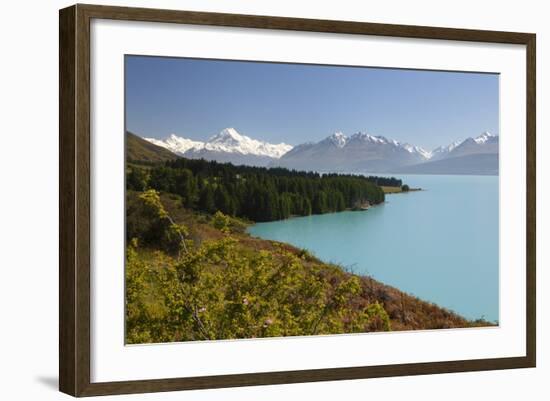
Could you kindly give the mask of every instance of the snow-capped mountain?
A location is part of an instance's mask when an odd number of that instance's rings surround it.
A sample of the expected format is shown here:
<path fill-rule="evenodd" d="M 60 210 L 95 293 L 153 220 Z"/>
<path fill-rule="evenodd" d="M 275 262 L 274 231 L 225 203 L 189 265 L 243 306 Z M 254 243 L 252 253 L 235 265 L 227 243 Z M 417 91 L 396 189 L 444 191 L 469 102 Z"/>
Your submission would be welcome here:
<path fill-rule="evenodd" d="M 375 172 L 386 171 L 396 166 L 415 164 L 428 160 L 430 156 L 430 152 L 418 146 L 414 146 L 381 136 L 375 136 L 365 132 L 359 132 L 349 137 L 340 132 L 338 132 L 316 143 L 307 143 L 295 147 L 272 164 L 273 165 L 302 170 L 331 171 L 364 171 Z"/>
<path fill-rule="evenodd" d="M 245 155 L 252 154 L 250 155 L 263 156 L 273 158 L 280 158 L 282 155 L 290 150 L 293 146 L 283 143 L 277 144 L 273 144 L 253 139 L 247 136 L 239 134 L 234 128 L 226 128 L 219 133 L 213 136 L 206 142 L 202 148 L 194 148 L 197 150 L 205 149 L 211 151 L 238 153 Z"/>
<path fill-rule="evenodd" d="M 169 137 L 164 140 L 161 140 L 153 138 L 142 138 L 154 144 L 165 148 L 177 154 L 184 154 L 187 150 L 195 148 L 196 149 L 200 149 L 204 147 L 204 142 L 196 141 L 176 136 L 175 134 L 171 134 Z"/>
<path fill-rule="evenodd" d="M 402 167 L 395 171 L 399 173 L 434 174 L 473 174 L 494 175 L 498 174 L 499 168 L 499 136 L 485 132 L 474 138 L 470 137 L 462 141 L 458 141 L 454 142 L 449 145 L 436 148 L 432 151 L 432 155 L 429 161 L 410 166 Z"/>
<path fill-rule="evenodd" d="M 411 145 L 407 143 L 402 145 L 402 147 L 406 149 L 409 153 L 415 153 L 419 154 L 427 160 L 431 158 L 432 156 L 432 152 L 428 151 L 421 147 L 412 145 Z"/>
<path fill-rule="evenodd" d="M 451 147 L 449 151 L 444 156 L 444 158 L 450 158 L 469 155 L 472 154 L 494 154 L 498 153 L 499 137 L 488 132 L 485 132 L 474 138 L 470 137 L 460 142 L 455 146 Z"/>
<path fill-rule="evenodd" d="M 241 134 L 235 128 L 226 128 L 217 134 L 211 137 L 205 142 L 195 141 L 185 138 L 179 137 L 173 134 L 164 140 L 160 140 L 152 138 L 143 138 L 152 143 L 165 148 L 177 154 L 190 158 L 201 158 L 223 162 L 231 162 L 235 164 L 242 164 L 264 166 L 277 159 L 290 150 L 292 146 L 284 143 L 276 144 L 272 144 L 267 142 L 256 140 Z"/>
<path fill-rule="evenodd" d="M 498 136 L 488 132 L 484 132 L 475 138 L 468 138 L 464 140 L 454 142 L 446 146 L 441 146 L 433 150 L 431 158 L 432 161 L 448 158 L 461 156 L 473 153 L 498 153 Z"/>
<path fill-rule="evenodd" d="M 486 131 L 476 138 L 474 138 L 474 141 L 478 144 L 484 144 L 493 141 L 498 136 L 493 135 L 490 133 Z"/>
<path fill-rule="evenodd" d="M 485 132 L 477 137 L 455 142 L 445 146 L 441 146 L 431 151 L 408 143 L 404 143 L 381 136 L 372 135 L 365 132 L 359 132 L 349 137 L 340 132 L 338 132 L 316 143 L 311 142 L 296 146 L 272 164 L 279 166 L 301 170 L 312 170 L 326 172 L 358 172 L 381 173 L 399 173 L 414 172 L 426 174 L 498 174 L 498 136 Z"/>
<path fill-rule="evenodd" d="M 431 154 L 430 159 L 433 160 L 437 160 L 443 158 L 445 158 L 451 151 L 462 143 L 461 141 L 455 141 L 450 144 L 445 146 L 440 146 L 434 149 L 430 152 Z"/>
<path fill-rule="evenodd" d="M 326 139 L 336 146 L 336 147 L 341 148 L 345 146 L 347 142 L 348 138 L 341 132 L 337 132 L 332 135 Z"/>
<path fill-rule="evenodd" d="M 365 133 L 360 132 L 353 135 L 350 139 L 380 145 L 388 145 L 394 148 L 399 150 L 403 149 L 412 155 L 427 160 L 431 157 L 431 152 L 424 149 L 424 148 L 406 143 L 402 143 L 393 139 L 389 139 L 383 136 L 375 136 Z"/>
<path fill-rule="evenodd" d="M 185 157 L 259 166 L 279 166 L 299 170 L 329 172 L 407 173 L 430 174 L 498 174 L 498 160 L 499 136 L 485 132 L 474 138 L 470 137 L 429 151 L 421 147 L 365 132 L 358 132 L 350 136 L 337 132 L 317 142 L 307 142 L 294 147 L 284 143 L 274 144 L 254 139 L 241 134 L 233 128 L 227 128 L 203 142 L 192 140 L 172 135 L 163 140 L 144 138 L 148 141 Z"/>

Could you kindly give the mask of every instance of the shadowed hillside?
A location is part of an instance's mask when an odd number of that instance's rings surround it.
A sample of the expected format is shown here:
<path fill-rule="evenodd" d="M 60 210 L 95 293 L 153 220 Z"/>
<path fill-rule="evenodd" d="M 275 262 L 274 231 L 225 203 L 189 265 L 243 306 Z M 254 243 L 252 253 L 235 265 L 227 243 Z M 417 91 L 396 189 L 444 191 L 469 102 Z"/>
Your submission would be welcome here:
<path fill-rule="evenodd" d="M 166 149 L 153 144 L 127 131 L 126 134 L 126 161 L 129 162 L 139 161 L 152 162 L 160 162 L 169 160 L 178 159 L 177 155 Z"/>

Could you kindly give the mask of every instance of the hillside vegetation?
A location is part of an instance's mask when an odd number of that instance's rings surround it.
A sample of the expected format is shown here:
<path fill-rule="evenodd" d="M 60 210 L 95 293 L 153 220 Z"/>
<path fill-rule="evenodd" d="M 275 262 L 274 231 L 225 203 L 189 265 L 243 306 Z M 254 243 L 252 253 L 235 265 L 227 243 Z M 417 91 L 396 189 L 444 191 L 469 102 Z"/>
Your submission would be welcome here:
<path fill-rule="evenodd" d="M 484 321 L 471 322 L 449 311 L 385 285 L 369 277 L 355 275 L 336 265 L 324 263 L 305 251 L 286 244 L 254 238 L 245 233 L 247 222 L 217 212 L 213 215 L 198 213 L 185 208 L 181 198 L 173 194 L 160 194 L 153 189 L 143 192 L 127 191 L 127 210 L 128 239 L 126 273 L 127 306 L 126 339 L 128 343 L 161 342 L 368 332 L 379 331 L 431 329 L 488 325 Z"/>
<path fill-rule="evenodd" d="M 178 156 L 166 149 L 155 145 L 127 131 L 126 136 L 126 142 L 125 146 L 126 150 L 126 162 L 133 162 L 138 161 L 141 162 L 161 162 L 178 158 Z"/>

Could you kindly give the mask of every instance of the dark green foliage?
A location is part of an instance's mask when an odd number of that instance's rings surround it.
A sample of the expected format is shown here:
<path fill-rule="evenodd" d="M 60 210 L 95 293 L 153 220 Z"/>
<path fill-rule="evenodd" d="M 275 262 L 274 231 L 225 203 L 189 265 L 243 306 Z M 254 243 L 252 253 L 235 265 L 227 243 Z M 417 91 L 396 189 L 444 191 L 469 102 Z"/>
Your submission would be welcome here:
<path fill-rule="evenodd" d="M 210 213 L 214 213 L 217 209 L 215 204 L 214 191 L 210 185 L 205 185 L 202 189 L 200 193 L 199 203 L 198 204 L 198 208 L 203 211 Z"/>
<path fill-rule="evenodd" d="M 139 191 L 143 191 L 147 188 L 148 176 L 146 170 L 142 168 L 130 168 L 127 174 L 126 180 L 127 180 L 126 184 L 128 188 L 132 188 L 134 190 Z"/>
<path fill-rule="evenodd" d="M 128 168 L 127 189 L 140 191 L 148 188 L 180 195 L 186 207 L 214 214 L 217 210 L 232 216 L 242 217 L 255 221 L 271 221 L 296 216 L 334 212 L 355 208 L 360 203 L 378 204 L 384 201 L 384 194 L 378 183 L 393 184 L 402 182 L 393 178 L 372 177 L 338 174 L 321 174 L 310 172 L 301 172 L 279 168 L 266 168 L 243 166 L 236 166 L 226 163 L 181 158 L 160 164 L 150 164 L 142 167 L 135 165 Z M 148 168 L 148 173 L 136 171 Z"/>
<path fill-rule="evenodd" d="M 368 180 L 380 186 L 397 187 L 401 187 L 402 183 L 402 180 L 394 177 L 384 177 L 372 176 L 368 176 L 367 179 Z"/>
<path fill-rule="evenodd" d="M 410 189 L 408 185 L 406 184 L 401 187 L 403 193 L 404 192 L 408 192 Z"/>

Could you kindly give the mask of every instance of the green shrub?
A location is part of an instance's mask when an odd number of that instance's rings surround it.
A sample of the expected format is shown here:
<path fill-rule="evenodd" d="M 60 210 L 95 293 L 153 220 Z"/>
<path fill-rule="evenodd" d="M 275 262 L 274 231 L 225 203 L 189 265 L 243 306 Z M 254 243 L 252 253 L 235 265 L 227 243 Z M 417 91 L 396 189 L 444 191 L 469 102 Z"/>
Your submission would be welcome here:
<path fill-rule="evenodd" d="M 225 233 L 229 233 L 230 231 L 230 217 L 226 215 L 220 211 L 218 211 L 213 215 L 212 220 L 212 225 L 217 229 Z"/>

